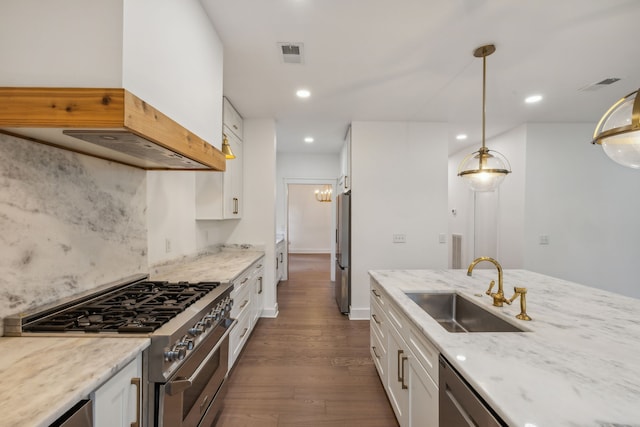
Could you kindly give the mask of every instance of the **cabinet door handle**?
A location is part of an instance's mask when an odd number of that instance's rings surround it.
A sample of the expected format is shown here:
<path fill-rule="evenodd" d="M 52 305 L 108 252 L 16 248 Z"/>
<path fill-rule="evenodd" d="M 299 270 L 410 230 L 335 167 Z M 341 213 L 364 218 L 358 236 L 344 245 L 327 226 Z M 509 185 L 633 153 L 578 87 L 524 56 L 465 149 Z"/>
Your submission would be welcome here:
<path fill-rule="evenodd" d="M 398 350 L 397 353 L 397 378 L 398 382 L 403 382 L 403 378 L 401 375 L 401 369 L 402 361 L 401 361 L 403 353 L 403 350 Z"/>
<path fill-rule="evenodd" d="M 348 189 L 349 188 L 348 181 L 348 177 L 349 176 L 345 175 L 344 182 L 345 189 Z"/>
<path fill-rule="evenodd" d="M 232 125 L 234 129 L 238 130 L 239 129 L 237 125 L 234 124 Z"/>
<path fill-rule="evenodd" d="M 258 294 L 261 294 L 263 290 L 263 278 L 261 277 L 258 278 L 259 282 L 259 289 Z"/>
<path fill-rule="evenodd" d="M 280 261 L 282 264 L 283 260 L 283 253 L 280 253 Z"/>
<path fill-rule="evenodd" d="M 377 359 L 380 359 L 380 355 L 378 355 L 377 350 L 375 346 L 372 346 L 372 350 L 374 354 Z"/>
<path fill-rule="evenodd" d="M 401 383 L 402 389 L 408 389 L 408 387 L 405 383 L 405 363 L 408 359 L 408 357 L 404 356 L 402 356 L 401 359 Z"/>
<path fill-rule="evenodd" d="M 237 198 L 233 198 L 234 206 L 233 214 L 238 214 L 239 212 L 239 199 Z"/>
<path fill-rule="evenodd" d="M 136 387 L 136 421 L 131 423 L 131 427 L 140 427 L 141 413 L 140 403 L 141 399 L 141 379 L 136 377 L 131 379 L 131 384 Z"/>
<path fill-rule="evenodd" d="M 372 317 L 377 324 L 381 324 L 382 322 L 378 320 L 377 316 L 375 315 L 377 314 L 373 314 Z"/>

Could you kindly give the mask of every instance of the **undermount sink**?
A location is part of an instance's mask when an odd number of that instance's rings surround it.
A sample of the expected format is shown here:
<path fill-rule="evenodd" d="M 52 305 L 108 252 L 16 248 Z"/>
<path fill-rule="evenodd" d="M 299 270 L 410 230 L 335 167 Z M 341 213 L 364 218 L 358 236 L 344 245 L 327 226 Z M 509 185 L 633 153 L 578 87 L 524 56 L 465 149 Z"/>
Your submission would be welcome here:
<path fill-rule="evenodd" d="M 439 293 L 429 292 L 422 292 L 420 293 L 404 293 L 414 302 L 433 318 L 445 329 L 449 332 L 524 332 L 526 331 L 501 318 L 454 292 Z"/>

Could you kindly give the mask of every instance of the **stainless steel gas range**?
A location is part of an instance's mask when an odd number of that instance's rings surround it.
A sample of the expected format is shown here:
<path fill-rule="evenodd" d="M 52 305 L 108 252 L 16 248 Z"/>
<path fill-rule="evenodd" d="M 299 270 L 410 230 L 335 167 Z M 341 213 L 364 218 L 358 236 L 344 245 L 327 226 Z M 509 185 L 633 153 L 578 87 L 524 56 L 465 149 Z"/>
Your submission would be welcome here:
<path fill-rule="evenodd" d="M 226 389 L 225 381 L 228 368 L 228 335 L 237 322 L 229 317 L 233 301 L 230 296 L 234 285 L 217 282 L 181 282 L 149 281 L 146 276 L 134 276 L 62 302 L 5 319 L 5 336 L 77 335 L 120 337 L 148 335 L 152 342 L 143 357 L 145 376 L 145 425 L 160 427 L 201 427 L 214 425 L 219 414 Z"/>

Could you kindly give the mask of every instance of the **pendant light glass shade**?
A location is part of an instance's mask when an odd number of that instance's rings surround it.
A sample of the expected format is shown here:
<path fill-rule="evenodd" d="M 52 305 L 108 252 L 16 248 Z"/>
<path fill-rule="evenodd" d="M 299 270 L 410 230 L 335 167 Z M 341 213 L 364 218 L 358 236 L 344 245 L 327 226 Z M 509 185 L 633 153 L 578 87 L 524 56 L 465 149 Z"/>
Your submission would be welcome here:
<path fill-rule="evenodd" d="M 486 45 L 478 48 L 474 51 L 474 57 L 483 57 L 483 85 L 482 108 L 482 144 L 481 148 L 465 157 L 459 166 L 458 171 L 458 176 L 462 177 L 473 191 L 494 191 L 511 171 L 511 168 L 507 158 L 498 152 L 488 149 L 485 144 L 485 139 L 486 119 L 485 115 L 486 105 L 486 57 L 495 52 L 495 45 Z"/>
<path fill-rule="evenodd" d="M 636 169 L 640 169 L 640 97 L 638 96 L 639 90 L 626 96 L 613 105 L 605 114 L 601 119 L 596 128 L 593 139 L 592 144 L 598 144 L 602 145 L 605 154 L 614 161 L 624 166 Z"/>
<path fill-rule="evenodd" d="M 510 165 L 507 159 L 501 153 L 487 148 L 483 146 L 481 149 L 466 156 L 461 163 L 458 170 L 458 176 L 462 177 L 473 191 L 494 191 L 501 183 L 510 171 Z"/>
<path fill-rule="evenodd" d="M 226 135 L 224 134 L 223 133 L 222 153 L 225 154 L 225 159 L 235 159 L 236 157 L 232 151 Z"/>

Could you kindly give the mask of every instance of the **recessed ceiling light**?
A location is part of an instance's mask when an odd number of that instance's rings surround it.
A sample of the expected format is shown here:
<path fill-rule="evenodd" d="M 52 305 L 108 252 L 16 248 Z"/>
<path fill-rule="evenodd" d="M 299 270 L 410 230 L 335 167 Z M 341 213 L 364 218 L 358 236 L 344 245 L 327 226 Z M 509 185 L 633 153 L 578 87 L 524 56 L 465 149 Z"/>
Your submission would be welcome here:
<path fill-rule="evenodd" d="M 456 137 L 457 140 L 466 140 L 468 136 L 465 134 L 458 134 Z"/>
<path fill-rule="evenodd" d="M 314 142 L 314 138 L 312 137 L 305 137 L 304 140 L 305 143 L 312 143 Z"/>
<path fill-rule="evenodd" d="M 542 95 L 535 94 L 537 95 L 532 95 L 526 98 L 525 101 L 525 102 L 530 104 L 532 103 L 536 103 L 542 100 Z"/>
<path fill-rule="evenodd" d="M 308 98 L 310 95 L 311 94 L 309 90 L 305 89 L 301 89 L 297 91 L 296 94 L 299 98 Z"/>

